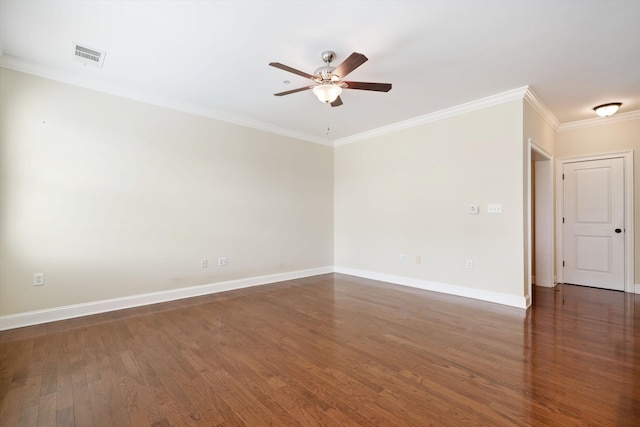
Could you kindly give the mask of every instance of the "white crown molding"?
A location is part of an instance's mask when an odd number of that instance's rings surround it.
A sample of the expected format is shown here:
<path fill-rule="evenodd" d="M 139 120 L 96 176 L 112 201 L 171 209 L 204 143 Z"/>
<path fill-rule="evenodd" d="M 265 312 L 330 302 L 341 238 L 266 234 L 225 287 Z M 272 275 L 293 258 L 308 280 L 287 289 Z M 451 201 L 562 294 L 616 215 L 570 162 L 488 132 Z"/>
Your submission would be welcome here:
<path fill-rule="evenodd" d="M 125 89 L 119 86 L 85 76 L 78 75 L 48 67 L 8 55 L 0 56 L 0 67 L 33 75 L 68 84 L 153 105 L 213 119 L 263 131 L 296 139 L 328 146 L 333 146 L 333 140 L 321 138 L 292 130 L 275 126 L 270 124 L 214 110 L 207 110 L 194 107 L 189 105 L 181 104 L 156 96 L 135 92 L 129 89 Z"/>
<path fill-rule="evenodd" d="M 523 99 L 529 88 L 528 86 L 518 88 L 477 100 L 410 119 L 389 125 L 336 140 L 334 146 L 339 146 L 402 130 L 460 115 L 515 100 Z"/>
<path fill-rule="evenodd" d="M 2 316 L 0 316 L 0 331 L 63 320 L 118 310 L 148 305 L 221 292 L 268 284 L 334 272 L 332 266 L 323 267 L 268 275 L 176 289 L 165 291 L 143 294 L 66 306 Z"/>
<path fill-rule="evenodd" d="M 551 112 L 541 100 L 533 90 L 530 86 L 525 93 L 524 98 L 534 109 L 552 128 L 555 132 L 559 127 L 559 122 L 557 118 Z"/>
<path fill-rule="evenodd" d="M 334 140 L 319 137 L 215 110 L 207 110 L 157 97 L 131 91 L 113 84 L 84 76 L 80 76 L 28 61 L 8 55 L 3 55 L 0 49 L 0 67 L 29 74 L 72 85 L 153 105 L 217 120 L 296 139 L 328 146 L 336 147 L 386 134 L 463 114 L 518 99 L 524 99 L 533 107 L 552 128 L 558 132 L 622 122 L 640 118 L 640 110 L 628 112 L 604 118 L 596 118 L 559 124 L 556 118 L 528 85 L 470 102 L 347 137 Z"/>
<path fill-rule="evenodd" d="M 560 125 L 557 131 L 560 132 L 597 126 L 605 125 L 622 122 L 633 120 L 640 119 L 640 110 L 617 114 L 609 117 L 598 117 L 590 119 L 564 123 Z"/>
<path fill-rule="evenodd" d="M 531 303 L 529 297 L 511 295 L 459 286 L 441 283 L 401 276 L 392 275 L 345 267 L 335 266 L 334 272 L 380 281 L 446 294 L 464 297 L 524 309 L 528 308 Z"/>

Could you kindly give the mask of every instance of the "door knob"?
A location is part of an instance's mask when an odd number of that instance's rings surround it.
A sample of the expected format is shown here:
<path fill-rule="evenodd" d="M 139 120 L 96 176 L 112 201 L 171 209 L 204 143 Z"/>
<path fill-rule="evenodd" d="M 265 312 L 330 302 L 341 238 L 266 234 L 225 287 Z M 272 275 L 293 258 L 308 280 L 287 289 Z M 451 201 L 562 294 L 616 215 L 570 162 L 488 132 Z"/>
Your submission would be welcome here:
<path fill-rule="evenodd" d="M 617 233 L 621 233 L 623 231 L 619 228 L 616 228 L 614 231 Z"/>

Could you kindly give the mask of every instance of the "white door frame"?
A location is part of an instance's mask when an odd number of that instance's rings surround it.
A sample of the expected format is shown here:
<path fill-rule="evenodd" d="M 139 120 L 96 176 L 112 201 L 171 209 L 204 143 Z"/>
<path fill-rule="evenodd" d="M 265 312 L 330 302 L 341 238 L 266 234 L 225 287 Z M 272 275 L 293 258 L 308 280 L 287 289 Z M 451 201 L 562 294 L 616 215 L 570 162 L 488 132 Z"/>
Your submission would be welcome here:
<path fill-rule="evenodd" d="M 600 160 L 616 158 L 622 158 L 624 165 L 624 227 L 625 231 L 624 236 L 625 256 L 624 265 L 624 292 L 635 293 L 634 260 L 634 215 L 633 162 L 633 151 L 627 151 L 623 152 L 608 153 L 586 156 L 558 159 L 556 167 L 556 223 L 558 223 L 556 237 L 556 269 L 559 284 L 564 282 L 562 263 L 563 261 L 563 234 L 564 230 L 562 225 L 563 211 L 563 188 L 562 173 L 564 164 L 583 161 Z"/>
<path fill-rule="evenodd" d="M 536 281 L 543 280 L 545 286 L 555 286 L 553 271 L 554 261 L 554 249 L 553 238 L 554 234 L 553 221 L 546 221 L 544 226 L 536 227 L 535 236 L 533 232 L 533 212 L 537 212 L 536 217 L 548 215 L 552 220 L 553 214 L 553 180 L 552 155 L 530 138 L 527 141 L 527 162 L 526 166 L 527 174 L 527 226 L 528 230 L 527 259 L 528 263 L 527 270 L 528 283 L 527 283 L 529 302 L 533 296 L 532 292 L 533 260 L 536 255 L 533 252 L 533 242 L 536 241 L 536 251 L 542 250 L 550 256 L 544 258 L 540 257 L 535 258 L 537 268 L 547 272 L 549 277 L 536 277 Z M 541 203 L 543 197 L 534 197 L 532 190 L 532 162 L 537 159 L 543 159 L 544 167 L 540 168 L 536 167 L 536 173 L 535 177 L 536 183 L 535 190 L 536 194 L 549 199 L 552 203 Z"/>

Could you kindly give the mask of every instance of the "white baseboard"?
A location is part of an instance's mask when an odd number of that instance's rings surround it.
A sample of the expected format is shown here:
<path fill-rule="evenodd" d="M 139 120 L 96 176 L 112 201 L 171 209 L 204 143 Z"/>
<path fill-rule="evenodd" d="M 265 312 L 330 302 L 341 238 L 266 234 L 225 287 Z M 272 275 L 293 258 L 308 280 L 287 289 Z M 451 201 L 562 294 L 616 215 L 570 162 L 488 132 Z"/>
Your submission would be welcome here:
<path fill-rule="evenodd" d="M 425 280 L 368 271 L 344 267 L 336 266 L 334 272 L 391 283 L 447 294 L 470 298 L 525 309 L 529 307 L 531 303 L 530 297 L 518 296 L 487 291 L 429 281 Z"/>
<path fill-rule="evenodd" d="M 636 294 L 640 294 L 640 284 L 635 284 L 634 289 L 635 287 L 634 292 Z"/>
<path fill-rule="evenodd" d="M 553 283 L 546 284 L 544 283 L 539 283 L 541 284 L 535 283 L 535 286 L 541 287 L 552 288 L 556 286 L 558 284 L 555 282 Z"/>
<path fill-rule="evenodd" d="M 406 277 L 336 266 L 323 267 L 222 282 L 170 290 L 78 304 L 9 315 L 0 316 L 0 331 L 18 328 L 112 311 L 148 305 L 204 295 L 262 285 L 335 272 L 375 280 L 421 289 L 480 300 L 525 309 L 530 306 L 531 302 L 530 298 L 511 295 Z M 640 294 L 640 284 L 635 284 L 635 293 Z"/>
<path fill-rule="evenodd" d="M 91 302 L 9 315 L 0 316 L 0 331 L 84 316 L 135 307 L 199 296 L 238 289 L 330 273 L 335 270 L 332 266 L 323 267 L 248 278 L 164 291 Z"/>

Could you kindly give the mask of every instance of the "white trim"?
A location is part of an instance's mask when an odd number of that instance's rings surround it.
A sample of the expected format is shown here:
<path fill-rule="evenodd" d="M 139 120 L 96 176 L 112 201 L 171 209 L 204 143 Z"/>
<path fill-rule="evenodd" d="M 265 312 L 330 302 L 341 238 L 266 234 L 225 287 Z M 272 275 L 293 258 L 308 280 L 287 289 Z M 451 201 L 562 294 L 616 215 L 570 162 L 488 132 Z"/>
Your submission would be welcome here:
<path fill-rule="evenodd" d="M 274 126 L 270 124 L 214 110 L 206 110 L 187 105 L 176 103 L 170 100 L 133 91 L 119 86 L 85 76 L 81 76 L 48 67 L 8 55 L 0 56 L 0 66 L 9 69 L 93 90 L 175 110 L 210 118 L 284 136 L 328 146 L 337 146 L 404 129 L 458 115 L 514 100 L 523 98 L 528 89 L 526 86 L 436 112 L 344 138 L 333 140 Z"/>
<path fill-rule="evenodd" d="M 635 287 L 635 291 L 634 293 L 636 294 L 640 294 L 640 284 L 635 284 L 634 289 Z"/>
<path fill-rule="evenodd" d="M 562 225 L 563 207 L 563 194 L 562 177 L 563 165 L 566 163 L 617 158 L 623 158 L 624 166 L 624 198 L 625 210 L 624 214 L 625 218 L 625 258 L 624 291 L 630 293 L 639 293 L 635 284 L 634 265 L 635 260 L 634 249 L 635 234 L 634 227 L 634 161 L 634 151 L 625 151 L 621 152 L 607 153 L 592 155 L 558 159 L 556 165 L 556 222 L 558 225 L 556 228 L 556 260 L 557 282 L 562 283 L 564 279 L 562 266 L 563 250 L 563 229 Z"/>
<path fill-rule="evenodd" d="M 474 299 L 524 309 L 530 307 L 531 301 L 529 296 L 523 297 L 441 283 L 350 268 L 326 266 L 318 268 L 254 277 L 170 290 L 78 304 L 15 314 L 0 316 L 0 331 L 81 317 L 96 314 L 131 308 L 178 300 L 233 290 L 308 277 L 335 272 L 360 277 L 431 291 Z M 640 294 L 640 285 L 636 285 L 638 292 Z"/>
<path fill-rule="evenodd" d="M 529 145 L 528 144 L 529 149 L 532 149 L 537 152 L 541 155 L 549 160 L 553 159 L 553 155 L 545 149 L 537 144 L 534 139 L 528 137 L 528 141 Z"/>
<path fill-rule="evenodd" d="M 514 100 L 523 99 L 525 95 L 529 90 L 528 86 L 518 88 L 508 91 L 470 102 L 414 118 L 395 123 L 390 125 L 335 140 L 334 146 L 339 146 L 402 130 L 460 115 L 470 112 L 479 110 Z"/>
<path fill-rule="evenodd" d="M 316 136 L 279 127 L 266 123 L 238 116 L 215 110 L 203 109 L 169 100 L 156 95 L 151 96 L 145 93 L 137 92 L 112 84 L 85 76 L 80 76 L 27 61 L 9 55 L 0 56 L 0 67 L 88 89 L 133 100 L 170 109 L 213 119 L 279 135 L 328 146 L 333 146 L 333 141 L 329 139 L 316 137 Z"/>
<path fill-rule="evenodd" d="M 524 95 L 524 98 L 545 121 L 551 126 L 553 130 L 557 130 L 560 127 L 559 122 L 557 119 L 530 87 L 529 87 Z"/>
<path fill-rule="evenodd" d="M 518 308 L 525 309 L 530 306 L 530 299 L 523 296 L 518 296 L 471 288 L 435 282 L 407 277 L 369 271 L 345 267 L 336 266 L 334 271 L 338 273 L 360 277 L 390 283 L 431 291 L 468 298 L 505 305 Z"/>
<path fill-rule="evenodd" d="M 558 127 L 557 132 L 562 132 L 571 130 L 591 127 L 633 120 L 640 119 L 640 110 L 617 114 L 609 117 L 598 117 L 590 119 L 564 123 Z"/>
<path fill-rule="evenodd" d="M 334 272 L 333 266 L 322 267 L 248 278 L 164 291 L 91 302 L 9 315 L 0 316 L 0 331 L 90 315 L 165 302 L 238 289 L 296 279 Z"/>
<path fill-rule="evenodd" d="M 539 287 L 543 288 L 541 287 L 548 288 L 552 288 L 556 286 L 558 284 L 554 282 L 554 283 L 549 285 L 541 284 L 535 284 L 535 286 Z"/>

